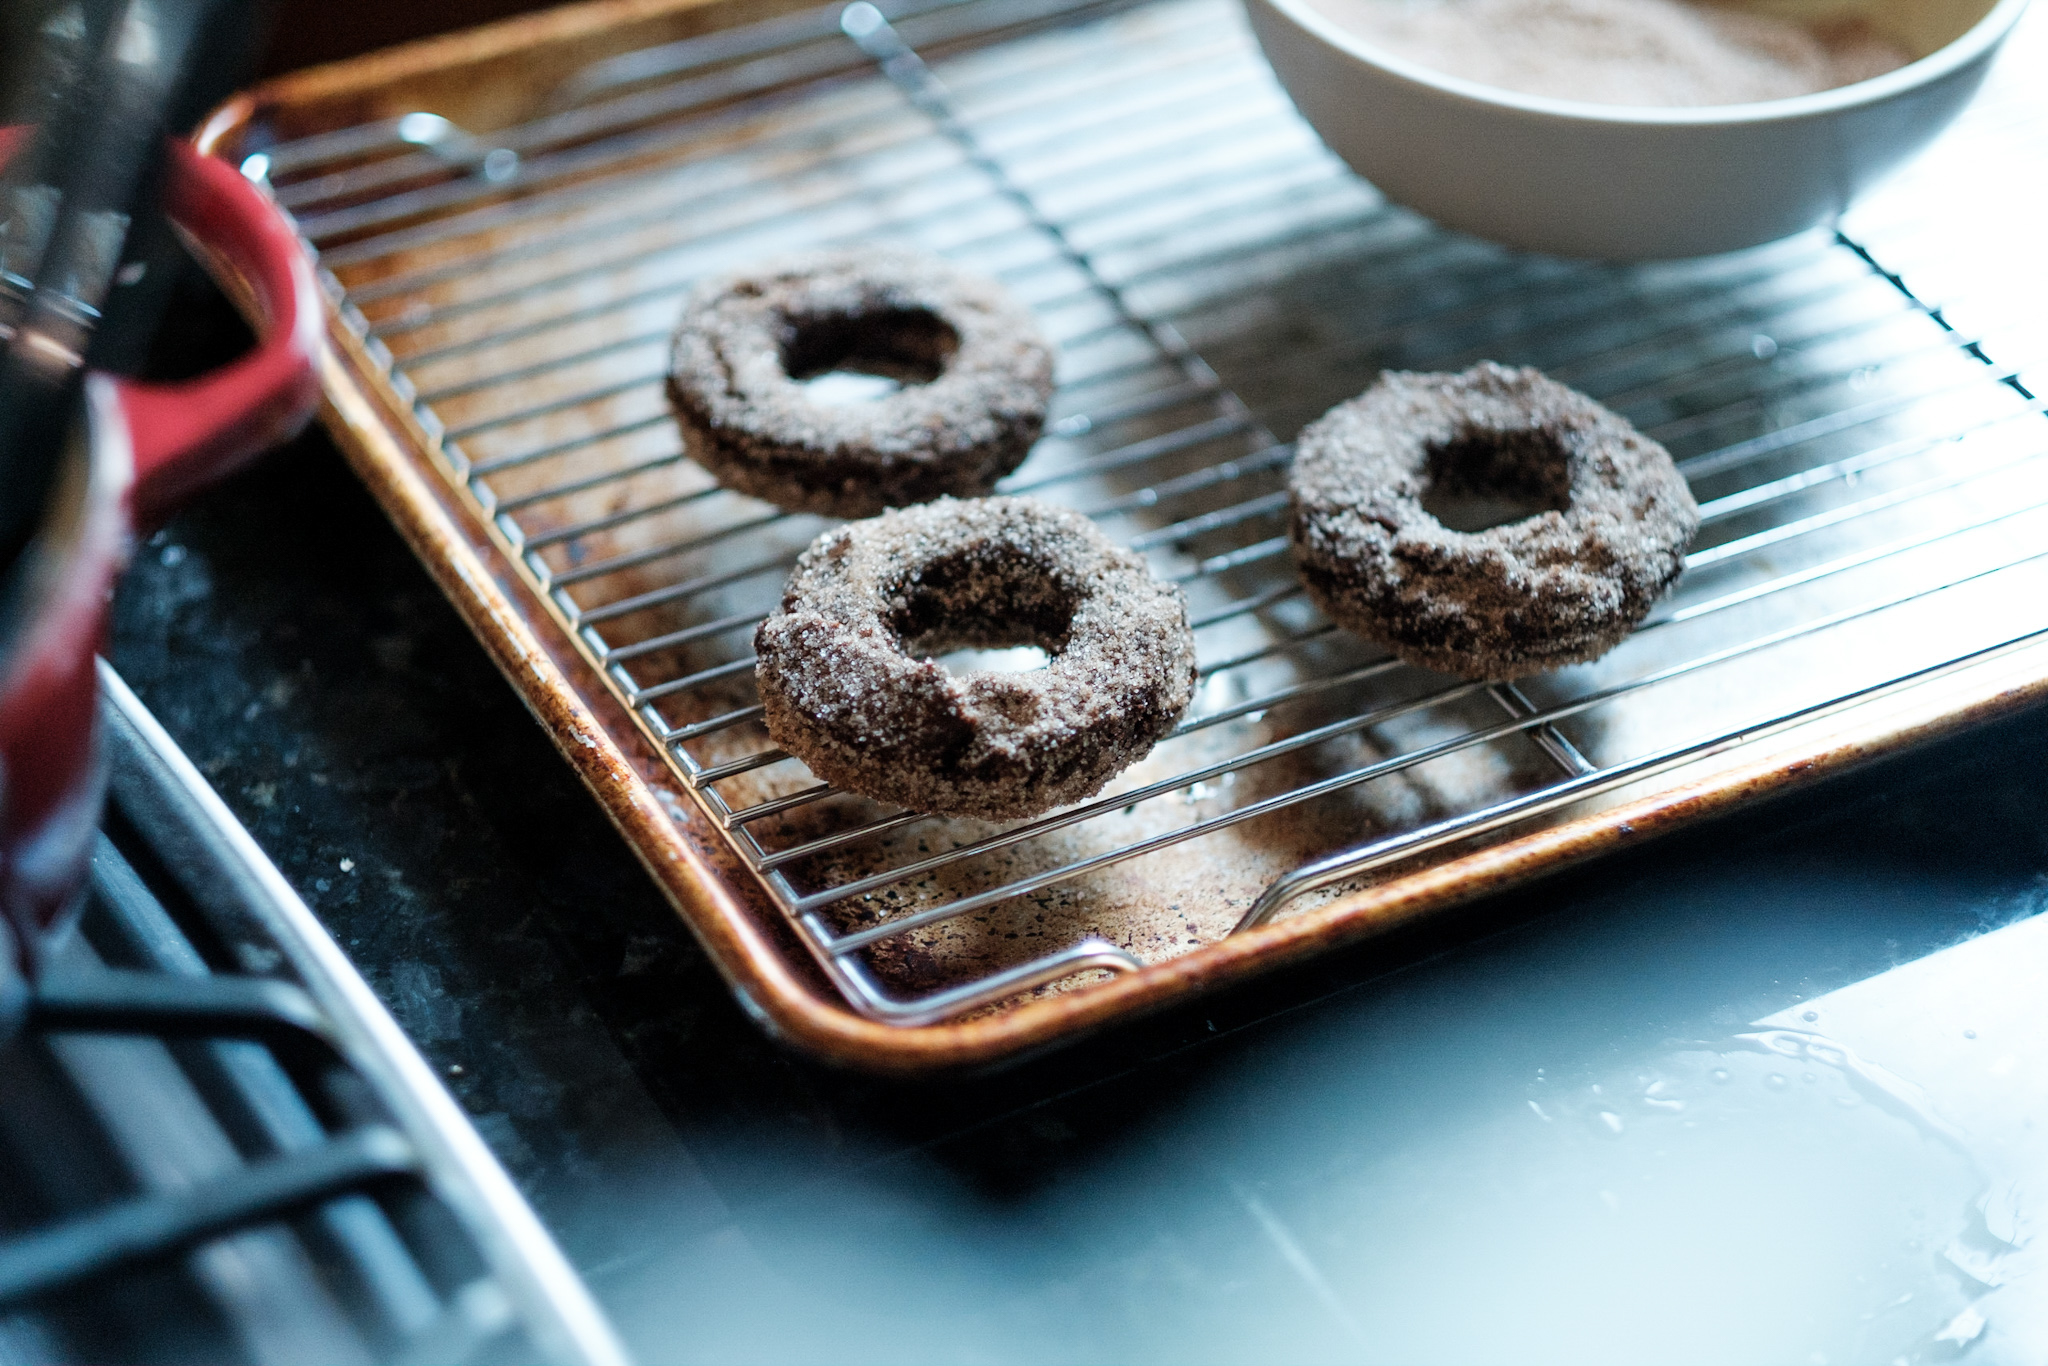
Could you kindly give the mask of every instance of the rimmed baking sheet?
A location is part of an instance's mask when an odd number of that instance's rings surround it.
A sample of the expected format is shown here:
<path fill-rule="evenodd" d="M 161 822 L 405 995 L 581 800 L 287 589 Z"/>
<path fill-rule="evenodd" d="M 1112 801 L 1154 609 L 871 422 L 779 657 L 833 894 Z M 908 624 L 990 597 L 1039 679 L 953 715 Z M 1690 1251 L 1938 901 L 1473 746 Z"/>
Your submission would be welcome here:
<path fill-rule="evenodd" d="M 630 25 L 602 7 L 260 92 L 214 135 L 275 187 L 332 277 L 341 354 L 329 377 L 332 425 L 569 752 L 602 743 L 585 773 L 733 978 L 783 1029 L 829 1052 L 884 1066 L 990 1057 L 1370 929 L 1603 847 L 1652 812 L 1701 812 L 2034 695 L 2048 610 L 2048 422 L 2028 378 L 2048 340 L 2023 303 L 2032 248 L 2004 219 L 2048 123 L 2011 53 L 1993 87 L 1914 175 L 1828 231 L 1708 261 L 1625 267 L 1531 258 L 1432 228 L 1344 170 L 1291 110 L 1233 7 L 1211 0 L 1122 5 L 961 0 L 795 12 L 731 27 L 711 7 L 657 6 Z M 826 525 L 721 491 L 684 458 L 661 391 L 666 337 L 691 280 L 780 249 L 866 240 L 918 244 L 1005 279 L 1059 343 L 1061 386 L 1048 436 L 1004 486 L 1078 507 L 1186 587 L 1198 622 L 1204 685 L 1179 733 L 1092 803 L 1004 825 L 930 819 L 827 790 L 765 738 L 751 686 L 750 635 L 796 552 Z M 1483 358 L 1537 365 L 1619 410 L 1673 449 L 1708 517 L 1682 586 L 1626 645 L 1596 664 L 1493 689 L 1407 668 L 1326 623 L 1300 593 L 1284 543 L 1285 466 L 1296 429 L 1388 368 L 1450 370 Z"/>

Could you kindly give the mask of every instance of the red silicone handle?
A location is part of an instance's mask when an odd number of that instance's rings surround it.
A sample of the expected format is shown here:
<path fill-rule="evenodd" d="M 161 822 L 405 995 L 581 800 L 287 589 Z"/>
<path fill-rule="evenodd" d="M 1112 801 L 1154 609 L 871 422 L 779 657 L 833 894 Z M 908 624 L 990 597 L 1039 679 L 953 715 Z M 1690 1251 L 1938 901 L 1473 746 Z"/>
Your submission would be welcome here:
<path fill-rule="evenodd" d="M 265 195 L 228 165 L 176 140 L 169 142 L 166 211 L 213 255 L 217 264 L 235 272 L 248 285 L 265 320 L 260 344 L 245 357 L 195 380 L 168 385 L 116 379 L 119 403 L 128 431 L 136 471 L 131 507 L 135 524 L 147 531 L 162 521 L 185 496 L 295 433 L 312 414 L 320 395 L 317 368 L 324 344 L 321 306 L 312 268 L 294 233 Z M 14 152 L 27 129 L 0 126 L 0 165 Z"/>
<path fill-rule="evenodd" d="M 191 381 L 164 385 L 124 379 L 116 384 L 136 463 L 131 516 L 145 532 L 162 521 L 184 497 L 295 433 L 312 414 L 321 396 L 317 368 L 324 344 L 322 311 L 312 268 L 292 229 L 264 194 L 230 166 L 175 140 L 170 145 L 165 207 L 168 215 L 247 285 L 264 319 L 258 346 L 238 360 Z"/>

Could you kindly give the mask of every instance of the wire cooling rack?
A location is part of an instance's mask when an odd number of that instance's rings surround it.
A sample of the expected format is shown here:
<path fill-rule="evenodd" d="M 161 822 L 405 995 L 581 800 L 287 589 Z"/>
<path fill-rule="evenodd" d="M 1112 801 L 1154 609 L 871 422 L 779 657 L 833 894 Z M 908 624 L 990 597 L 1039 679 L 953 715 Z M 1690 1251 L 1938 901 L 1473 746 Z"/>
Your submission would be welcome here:
<path fill-rule="evenodd" d="M 2045 164 L 2039 102 L 2015 80 L 1994 88 L 1911 180 L 1833 230 L 1707 261 L 1626 267 L 1527 257 L 1433 228 L 1346 171 L 1291 110 L 1234 7 L 1214 1 L 920 0 L 809 11 L 605 59 L 575 72 L 527 123 L 473 131 L 425 108 L 249 154 L 319 253 L 344 317 L 429 438 L 445 472 L 855 1011 L 910 1027 L 1177 957 L 1475 836 L 1551 813 L 1765 733 L 2014 649 L 2048 632 L 2048 423 L 2027 371 L 2044 358 L 2025 231 L 2010 216 L 2016 166 Z M 1199 697 L 1173 736 L 1098 798 L 1027 821 L 988 825 L 893 809 L 824 786 L 767 740 L 752 685 L 751 635 L 798 552 L 828 524 L 717 489 L 684 455 L 662 393 L 667 338 L 692 280 L 784 249 L 873 241 L 917 244 L 997 276 L 1034 309 L 1058 347 L 1060 387 L 1045 439 L 1002 487 L 1078 508 L 1188 592 L 1201 656 Z M 1386 368 L 1456 370 L 1481 359 L 1536 365 L 1612 407 L 1673 450 L 1705 513 L 1684 581 L 1631 639 L 1599 663 L 1499 686 L 1416 671 L 1332 627 L 1302 596 L 1283 533 L 1291 436 Z"/>

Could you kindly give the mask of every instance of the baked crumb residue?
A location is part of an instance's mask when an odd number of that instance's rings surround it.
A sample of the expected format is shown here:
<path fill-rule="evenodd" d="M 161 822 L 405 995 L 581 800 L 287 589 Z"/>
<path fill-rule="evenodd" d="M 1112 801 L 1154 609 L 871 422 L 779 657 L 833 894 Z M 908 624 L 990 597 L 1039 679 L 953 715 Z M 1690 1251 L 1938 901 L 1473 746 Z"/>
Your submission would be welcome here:
<path fill-rule="evenodd" d="M 1039 959 L 1092 934 L 1149 963 L 1164 962 L 1223 939 L 1271 882 L 1312 859 L 1537 786 L 1547 777 L 1531 745 L 1512 743 L 1473 749 L 1268 814 L 882 941 L 868 952 L 872 968 L 896 991 L 916 996 Z M 864 929 L 1023 878 L 1038 876 L 1237 809 L 1445 736 L 1473 718 L 1416 718 L 1386 733 L 1350 736 L 1241 771 L 1232 784 L 1213 783 L 1121 808 L 1026 842 L 968 858 L 833 906 L 825 914 L 840 931 Z M 799 872 L 805 885 L 829 886 L 963 847 L 1011 828 L 1005 824 L 959 821 L 921 823 L 806 864 Z M 1117 779 L 1108 796 L 1281 737 L 1304 721 L 1283 725 L 1266 718 L 1176 740 Z M 1289 906 L 1293 913 L 1350 889 L 1342 885 Z M 1079 976 L 1041 990 L 1052 994 L 1086 984 Z M 821 830 L 829 828 L 829 813 L 815 812 Z"/>

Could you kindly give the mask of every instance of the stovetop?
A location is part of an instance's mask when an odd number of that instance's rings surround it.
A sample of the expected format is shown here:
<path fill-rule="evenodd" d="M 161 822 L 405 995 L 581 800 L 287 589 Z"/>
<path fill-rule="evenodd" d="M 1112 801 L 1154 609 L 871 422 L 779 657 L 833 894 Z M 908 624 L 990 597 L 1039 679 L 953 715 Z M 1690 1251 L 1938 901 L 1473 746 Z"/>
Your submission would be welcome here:
<path fill-rule="evenodd" d="M 642 1361 L 1644 1361 L 2039 1361 L 2048 1344 L 2029 1222 L 2040 1216 L 2048 1086 L 2037 1061 L 2048 893 L 2048 726 L 2038 712 L 1467 912 L 1443 930 L 1352 951 L 990 1077 L 907 1086 L 836 1073 L 783 1052 L 746 1018 L 458 620 L 324 440 L 312 435 L 194 508 L 147 546 L 120 599 L 113 660 L 264 846 L 434 1065 Z"/>
<path fill-rule="evenodd" d="M 0 1050 L 0 1362 L 251 1362 L 623 1362 L 608 1326 L 484 1144 L 294 893 L 118 676 L 102 665 L 102 723 L 110 790 L 80 921 L 48 957 L 22 1032 Z"/>

